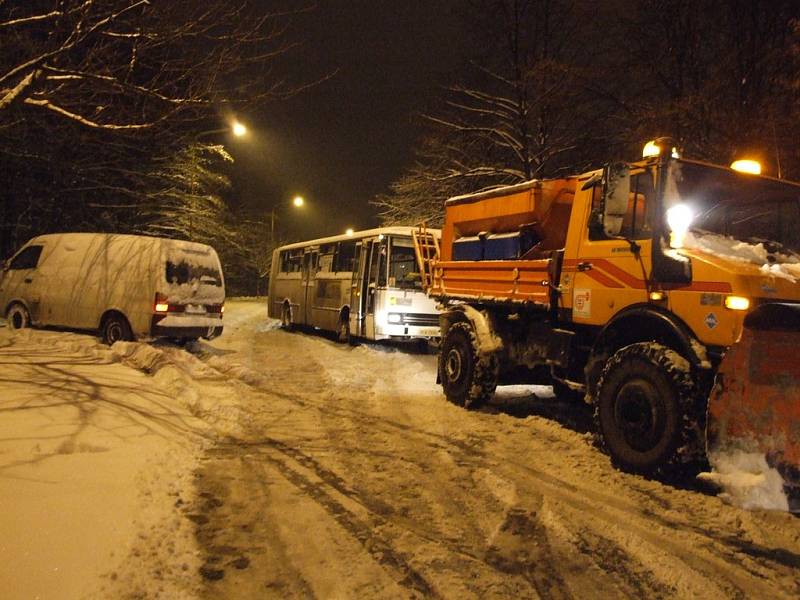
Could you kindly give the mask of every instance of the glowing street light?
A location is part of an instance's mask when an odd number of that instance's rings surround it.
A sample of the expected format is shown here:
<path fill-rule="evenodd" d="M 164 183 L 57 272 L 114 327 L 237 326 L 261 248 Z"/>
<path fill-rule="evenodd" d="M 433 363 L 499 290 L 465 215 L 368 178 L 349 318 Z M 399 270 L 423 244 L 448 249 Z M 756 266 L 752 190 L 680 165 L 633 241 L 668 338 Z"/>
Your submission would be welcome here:
<path fill-rule="evenodd" d="M 347 228 L 345 233 L 346 233 L 347 236 L 352 236 L 354 235 L 354 231 L 353 228 Z"/>
<path fill-rule="evenodd" d="M 273 206 L 270 212 L 271 217 L 270 222 L 270 237 L 271 243 L 274 243 L 275 237 L 276 208 L 277 207 Z M 303 207 L 305 202 L 303 196 L 298 195 L 293 198 L 292 203 L 294 207 L 298 208 Z"/>
<path fill-rule="evenodd" d="M 232 123 L 231 129 L 233 133 L 236 137 L 242 137 L 247 134 L 248 131 L 246 126 L 237 120 Z"/>

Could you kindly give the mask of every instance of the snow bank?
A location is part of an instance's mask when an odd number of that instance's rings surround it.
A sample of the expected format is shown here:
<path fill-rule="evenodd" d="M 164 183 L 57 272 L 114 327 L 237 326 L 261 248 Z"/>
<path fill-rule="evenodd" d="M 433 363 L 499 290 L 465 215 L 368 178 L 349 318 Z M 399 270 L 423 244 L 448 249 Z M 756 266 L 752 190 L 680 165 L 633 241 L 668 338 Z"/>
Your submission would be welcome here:
<path fill-rule="evenodd" d="M 177 498 L 190 498 L 199 445 L 203 444 L 207 427 L 174 401 L 174 395 L 153 384 L 152 378 L 118 363 L 112 351 L 90 336 L 29 330 L 16 333 L 0 328 L 0 412 L 0 507 L 0 595 L 9 598 L 157 597 L 195 596 L 199 557 L 192 524 L 175 509 Z"/>
<path fill-rule="evenodd" d="M 116 342 L 111 350 L 114 358 L 126 365 L 151 376 L 157 386 L 170 392 L 174 401 L 195 417 L 201 419 L 218 433 L 225 435 L 241 435 L 241 406 L 237 389 L 225 381 L 225 375 L 232 376 L 237 372 L 242 379 L 247 379 L 242 368 L 237 370 L 238 365 L 228 365 L 225 373 L 180 348 L 168 345 L 153 345 L 137 342 Z"/>
<path fill-rule="evenodd" d="M 769 467 L 763 454 L 739 451 L 733 451 L 726 453 L 713 453 L 709 455 L 709 460 L 714 470 L 710 473 L 700 473 L 699 478 L 716 484 L 724 490 L 719 495 L 724 501 L 748 510 L 759 509 L 789 511 L 788 500 L 784 492 L 782 476 L 773 468 Z"/>

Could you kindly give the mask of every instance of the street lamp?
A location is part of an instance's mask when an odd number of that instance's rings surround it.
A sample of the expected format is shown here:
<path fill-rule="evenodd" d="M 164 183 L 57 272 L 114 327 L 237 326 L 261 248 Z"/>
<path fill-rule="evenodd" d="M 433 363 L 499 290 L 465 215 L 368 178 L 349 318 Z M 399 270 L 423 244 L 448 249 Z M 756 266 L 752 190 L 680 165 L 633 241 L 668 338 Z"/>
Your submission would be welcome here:
<path fill-rule="evenodd" d="M 345 233 L 346 233 L 347 236 L 352 236 L 354 235 L 354 231 L 353 228 L 347 228 Z"/>
<path fill-rule="evenodd" d="M 242 123 L 235 118 L 227 127 L 217 128 L 204 131 L 194 134 L 192 143 L 189 148 L 194 161 L 201 145 L 200 139 L 202 138 L 228 132 L 233 134 L 236 138 L 243 138 L 248 132 L 247 127 Z M 194 220 L 193 211 L 198 184 L 196 172 L 191 172 L 190 198 L 191 208 L 189 212 L 188 235 L 192 239 L 194 232 Z M 221 148 L 225 149 L 220 145 Z"/>
<path fill-rule="evenodd" d="M 236 137 L 242 137 L 247 134 L 248 131 L 246 126 L 237 120 L 232 123 L 231 129 L 233 133 Z"/>
<path fill-rule="evenodd" d="M 275 241 L 275 232 L 276 212 L 276 208 L 277 207 L 273 206 L 270 213 L 271 217 L 270 221 L 271 225 L 270 230 L 270 243 L 274 245 Z M 305 202 L 303 196 L 298 195 L 293 198 L 292 203 L 295 208 L 300 208 L 304 206 Z"/>

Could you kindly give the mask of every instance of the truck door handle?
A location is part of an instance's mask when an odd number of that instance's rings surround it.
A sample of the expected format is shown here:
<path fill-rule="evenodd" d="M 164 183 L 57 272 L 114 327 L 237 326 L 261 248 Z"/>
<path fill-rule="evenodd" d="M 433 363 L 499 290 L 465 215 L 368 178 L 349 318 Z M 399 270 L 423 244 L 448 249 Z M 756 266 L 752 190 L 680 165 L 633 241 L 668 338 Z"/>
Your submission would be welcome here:
<path fill-rule="evenodd" d="M 24 281 L 26 283 L 32 283 L 32 278 L 25 278 Z"/>
<path fill-rule="evenodd" d="M 579 272 L 583 272 L 591 270 L 593 268 L 592 263 L 588 262 L 581 262 L 577 264 L 577 269 Z"/>

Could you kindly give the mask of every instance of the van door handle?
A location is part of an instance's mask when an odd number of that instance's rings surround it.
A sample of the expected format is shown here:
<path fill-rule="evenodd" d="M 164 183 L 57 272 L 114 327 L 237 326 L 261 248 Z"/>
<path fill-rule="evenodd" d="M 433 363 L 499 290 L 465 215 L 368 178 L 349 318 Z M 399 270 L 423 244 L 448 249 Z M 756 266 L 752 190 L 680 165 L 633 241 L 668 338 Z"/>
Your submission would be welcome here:
<path fill-rule="evenodd" d="M 26 283 L 32 283 L 32 278 L 25 278 L 24 281 Z"/>

